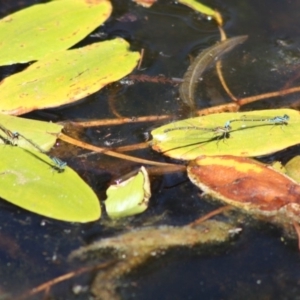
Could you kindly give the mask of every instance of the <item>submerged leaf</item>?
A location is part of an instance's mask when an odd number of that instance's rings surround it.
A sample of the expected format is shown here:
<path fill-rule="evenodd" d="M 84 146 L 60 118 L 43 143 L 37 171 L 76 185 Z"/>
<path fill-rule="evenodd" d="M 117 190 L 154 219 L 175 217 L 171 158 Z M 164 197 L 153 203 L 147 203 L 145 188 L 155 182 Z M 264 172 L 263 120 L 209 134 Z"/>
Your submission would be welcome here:
<path fill-rule="evenodd" d="M 284 225 L 292 223 L 292 221 L 300 223 L 300 186 L 291 179 L 268 166 L 251 159 L 232 156 L 200 156 L 195 161 L 191 161 L 188 167 L 188 176 L 192 182 L 205 192 L 222 201 L 257 217 L 261 217 L 266 218 L 270 221 Z"/>
<path fill-rule="evenodd" d="M 81 0 L 61 0 L 59 1 L 51 1 L 47 3 L 35 5 L 7 16 L 0 20 L 0 65 L 5 65 L 26 62 L 41 59 L 46 55 L 57 51 L 67 49 L 78 42 L 100 25 L 109 17 L 112 10 L 111 2 L 104 0 L 91 1 Z"/>
<path fill-rule="evenodd" d="M 194 159 L 200 155 L 218 155 L 255 156 L 266 155 L 300 143 L 300 116 L 298 111 L 290 109 L 274 109 L 249 112 L 210 114 L 211 115 L 183 120 L 162 126 L 156 129 L 151 132 L 153 139 L 150 143 L 153 149 L 173 158 L 179 159 L 190 160 Z M 230 123 L 231 129 L 227 135 L 222 132 L 227 121 L 234 120 L 238 120 L 245 116 L 250 117 L 262 116 L 266 118 L 273 118 L 276 116 L 283 116 L 288 114 L 289 118 L 287 125 L 281 124 L 276 125 L 271 122 L 263 121 L 250 122 L 236 121 Z"/>
<path fill-rule="evenodd" d="M 0 196 L 7 201 L 32 212 L 51 218 L 71 222 L 88 222 L 97 220 L 101 214 L 99 202 L 97 197 L 89 186 L 70 168 L 66 167 L 64 172 L 60 173 L 53 169 L 54 165 L 50 158 L 46 155 L 35 151 L 30 151 L 14 146 L 4 145 L 0 145 L 0 155 L 2 158 L 0 161 Z"/>
<path fill-rule="evenodd" d="M 147 257 L 153 255 L 153 251 L 158 254 L 174 247 L 191 247 L 197 245 L 211 245 L 214 243 L 220 243 L 228 241 L 232 236 L 231 231 L 235 228 L 233 224 L 223 222 L 214 220 L 208 220 L 201 223 L 197 226 L 190 226 L 189 224 L 184 226 L 154 226 L 135 229 L 125 232 L 114 237 L 110 237 L 99 240 L 90 245 L 84 246 L 74 251 L 70 254 L 69 259 L 73 259 L 76 257 L 84 258 L 88 252 L 99 251 L 104 248 L 117 250 L 111 253 L 113 254 L 118 253 L 119 256 L 126 254 L 126 257 L 135 258 L 146 255 Z M 128 260 L 121 259 L 122 262 L 128 262 Z"/>
<path fill-rule="evenodd" d="M 155 256 L 162 254 L 171 249 L 181 247 L 186 247 L 189 249 L 197 245 L 197 253 L 199 253 L 199 246 L 204 247 L 211 247 L 215 244 L 223 243 L 229 241 L 236 229 L 234 225 L 223 222 L 212 220 L 208 220 L 194 227 L 189 225 L 181 226 L 159 226 L 134 229 L 114 237 L 105 238 L 90 245 L 78 249 L 72 252 L 69 257 L 71 259 L 77 257 L 83 258 L 99 256 L 104 253 L 117 254 L 117 258 L 109 267 L 104 270 L 99 272 L 95 278 L 91 289 L 93 294 L 98 299 L 121 299 L 118 292 L 120 285 L 120 277 L 134 270 L 145 262 L 149 262 L 149 258 Z"/>
<path fill-rule="evenodd" d="M 222 57 L 225 53 L 229 52 L 238 45 L 243 43 L 249 36 L 236 36 L 218 43 L 204 50 L 195 58 L 193 62 L 188 68 L 183 77 L 183 81 L 180 86 L 179 90 L 180 98 L 192 111 L 196 110 L 194 95 L 196 91 L 196 87 L 202 74 L 208 66 L 214 63 Z"/>
<path fill-rule="evenodd" d="M 139 53 L 129 51 L 129 45 L 124 39 L 118 39 L 93 44 L 82 48 L 59 52 L 49 55 L 44 59 L 33 64 L 24 71 L 11 76 L 3 80 L 0 89 L 1 97 L 0 112 L 7 114 L 23 114 L 33 110 L 59 106 L 72 103 L 89 95 L 99 90 L 106 85 L 123 77 L 133 70 L 139 58 Z"/>
<path fill-rule="evenodd" d="M 145 168 L 142 166 L 138 174 L 121 183 L 114 185 L 112 185 L 108 188 L 107 193 L 108 198 L 105 202 L 106 210 L 109 217 L 114 218 L 118 218 L 130 216 L 144 212 L 147 209 L 150 196 L 151 196 L 150 188 L 150 184 L 148 174 Z"/>

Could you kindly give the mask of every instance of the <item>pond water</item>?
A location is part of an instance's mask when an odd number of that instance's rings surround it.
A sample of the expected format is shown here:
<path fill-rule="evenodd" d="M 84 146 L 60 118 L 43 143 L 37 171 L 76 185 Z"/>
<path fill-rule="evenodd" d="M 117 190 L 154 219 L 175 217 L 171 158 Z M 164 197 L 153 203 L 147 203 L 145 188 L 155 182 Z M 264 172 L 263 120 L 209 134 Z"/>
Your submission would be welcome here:
<path fill-rule="evenodd" d="M 296 241 L 283 238 L 281 229 L 238 215 L 238 221 L 242 231 L 231 243 L 208 249 L 175 249 L 140 266 L 125 278 L 120 291 L 124 299 L 196 299 L 300 299 L 300 257 Z M 101 221 L 83 225 L 60 222 L 36 216 L 1 200 L 0 251 L 0 292 L 15 295 L 82 266 L 84 263 L 67 262 L 67 257 L 72 250 L 98 239 L 113 235 L 133 226 L 140 226 L 145 223 L 184 225 L 221 205 L 207 202 L 199 196 L 200 191 L 187 180 L 186 173 L 160 175 L 152 178 L 152 195 L 150 208 L 143 214 L 114 228 L 105 217 Z M 297 85 L 300 62 L 299 47 L 299 22 L 300 2 L 273 0 L 262 1 L 226 0 L 208 3 L 220 11 L 225 21 L 224 28 L 228 36 L 249 35 L 248 40 L 223 58 L 223 70 L 228 84 L 236 96 L 241 97 L 279 90 L 284 87 Z M 145 49 L 142 68 L 134 74 L 181 78 L 189 65 L 189 55 L 195 55 L 219 40 L 219 32 L 215 23 L 207 20 L 191 10 L 173 1 L 161 0 L 150 9 L 143 8 L 128 0 L 113 0 L 114 11 L 110 19 L 83 41 L 80 45 L 120 36 L 128 40 L 134 50 Z M 179 99 L 177 85 L 139 81 L 130 86 L 114 84 L 72 106 L 27 114 L 28 118 L 57 121 L 65 120 L 114 118 L 108 101 L 109 97 L 113 97 L 113 105 L 121 115 L 129 117 L 172 114 L 176 120 L 184 115 Z M 98 155 L 79 157 L 83 153 L 62 143 L 56 150 L 94 189 L 100 198 L 104 198 L 106 188 L 112 180 L 137 168 L 136 164 Z M 145 141 L 144 134 L 162 123 L 154 122 L 99 128 L 86 129 L 77 133 L 80 138 L 100 146 L 109 143 L 116 147 Z M 197 89 L 197 107 L 206 107 L 231 102 L 223 90 L 213 68 L 204 74 L 204 79 Z M 75 296 L 71 289 L 78 284 L 87 288 L 94 275 L 89 273 L 55 286 L 51 291 L 52 297 L 43 299 L 89 299 L 87 291 Z M 288 96 L 265 100 L 242 108 L 246 110 L 283 107 L 298 107 L 298 94 L 292 94 Z M 0 0 L 0 17 L 27 6 L 46 1 L 19 1 L 9 2 Z M 171 161 L 149 149 L 145 149 L 129 153 L 143 158 L 160 161 Z M 299 152 L 299 146 L 263 159 L 268 162 L 275 158 L 285 161 Z M 0 68 L 1 78 L 15 71 L 16 66 Z M 39 295 L 29 299 L 42 299 Z"/>

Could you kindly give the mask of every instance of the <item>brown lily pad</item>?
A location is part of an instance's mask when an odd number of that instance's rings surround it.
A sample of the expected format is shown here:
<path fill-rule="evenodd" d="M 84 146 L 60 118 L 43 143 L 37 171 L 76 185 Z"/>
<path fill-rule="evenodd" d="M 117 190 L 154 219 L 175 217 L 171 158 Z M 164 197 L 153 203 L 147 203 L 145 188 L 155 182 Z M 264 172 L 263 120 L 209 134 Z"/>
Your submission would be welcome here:
<path fill-rule="evenodd" d="M 262 217 L 279 224 L 286 225 L 290 224 L 294 222 L 300 223 L 300 185 L 295 182 L 290 178 L 268 166 L 251 159 L 247 158 L 231 156 L 201 156 L 189 164 L 188 169 L 188 175 L 191 181 L 205 192 L 222 201 L 257 217 Z"/>

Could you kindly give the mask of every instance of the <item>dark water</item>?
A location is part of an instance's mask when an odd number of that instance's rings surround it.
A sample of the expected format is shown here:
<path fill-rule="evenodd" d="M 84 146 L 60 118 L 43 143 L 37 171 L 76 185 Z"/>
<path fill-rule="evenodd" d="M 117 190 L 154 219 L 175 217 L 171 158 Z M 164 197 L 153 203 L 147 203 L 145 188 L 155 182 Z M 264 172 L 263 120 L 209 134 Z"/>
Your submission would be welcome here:
<path fill-rule="evenodd" d="M 265 224 L 247 221 L 239 238 L 231 244 L 220 248 L 217 253 L 205 253 L 201 255 L 196 251 L 188 250 L 175 251 L 144 266 L 126 278 L 127 285 L 122 289 L 124 299 L 300 299 L 300 281 L 299 254 L 296 241 L 281 242 L 281 231 Z M 299 43 L 300 1 L 248 1 L 228 0 L 210 2 L 210 6 L 218 9 L 225 18 L 224 29 L 229 37 L 246 34 L 250 36 L 248 41 L 228 55 L 223 62 L 224 74 L 234 94 L 239 97 L 277 90 L 285 86 L 296 86 L 300 66 Z M 135 74 L 146 74 L 151 76 L 182 77 L 189 64 L 188 54 L 196 54 L 219 39 L 217 24 L 208 21 L 191 10 L 172 1 L 160 1 L 150 9 L 141 8 L 128 0 L 115 0 L 113 15 L 104 26 L 99 28 L 80 45 L 120 36 L 128 40 L 134 50 L 146 49 L 141 71 Z M 79 266 L 70 264 L 65 260 L 70 251 L 95 239 L 113 234 L 115 229 L 108 228 L 101 222 L 83 225 L 58 222 L 31 214 L 2 201 L 0 213 L 1 218 L 0 233 L 0 290 L 16 294 L 75 269 Z M 112 85 L 71 107 L 31 113 L 27 117 L 57 121 L 80 118 L 87 119 L 113 118 L 107 102 L 109 95 L 115 94 L 115 106 L 122 115 L 130 117 L 147 115 L 174 114 L 174 119 L 181 115 L 178 97 L 178 87 L 173 85 L 142 82 L 138 82 L 131 86 Z M 160 224 L 185 224 L 218 206 L 199 200 L 197 188 L 187 181 L 185 174 L 174 174 L 153 178 L 153 195 L 150 208 L 143 216 L 137 216 L 131 223 L 140 224 L 158 215 L 165 214 Z M 102 156 L 79 159 L 75 150 L 63 145 L 58 150 L 75 170 L 92 185 L 102 199 L 109 181 L 136 168 L 135 164 Z M 78 133 L 81 139 L 103 146 L 105 141 L 117 146 L 144 141 L 143 133 L 159 123 L 145 123 L 107 128 L 86 129 Z M 197 92 L 197 103 L 200 108 L 230 101 L 221 87 L 213 69 L 207 72 Z M 93 275 L 82 276 L 53 288 L 54 299 L 88 299 L 87 294 L 74 296 L 70 289 L 76 284 L 87 285 Z M 297 108 L 298 95 L 291 95 L 283 98 L 279 97 L 251 105 L 244 109 L 285 107 L 292 106 Z M 0 1 L 0 15 L 4 16 L 21 8 L 41 1 Z M 165 161 L 164 157 L 148 149 L 130 154 L 154 160 Z M 299 149 L 295 147 L 279 155 L 283 160 L 286 155 L 298 155 Z M 14 66 L 0 69 L 1 74 L 14 71 Z M 108 133 L 112 134 L 109 139 L 104 139 Z"/>

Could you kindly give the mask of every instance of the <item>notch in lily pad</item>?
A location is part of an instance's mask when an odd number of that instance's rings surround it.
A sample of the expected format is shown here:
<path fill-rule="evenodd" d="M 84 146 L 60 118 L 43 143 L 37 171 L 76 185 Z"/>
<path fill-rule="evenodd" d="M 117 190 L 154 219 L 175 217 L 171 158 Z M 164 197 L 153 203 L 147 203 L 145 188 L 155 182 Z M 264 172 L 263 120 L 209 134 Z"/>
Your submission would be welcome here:
<path fill-rule="evenodd" d="M 110 1 L 105 0 L 97 1 L 75 0 L 62 0 L 58 1 L 47 1 L 47 3 L 37 4 L 21 10 L 7 16 L 0 20 L 0 65 L 8 65 L 16 63 L 22 63 L 42 59 L 47 55 L 67 49 L 76 44 L 105 21 L 110 16 L 112 9 Z"/>
<path fill-rule="evenodd" d="M 1 84 L 0 91 L 1 95 L 0 112 L 4 114 L 9 114 L 20 115 L 35 110 L 61 106 L 73 103 L 98 91 L 108 84 L 118 80 L 125 76 L 132 71 L 137 64 L 140 57 L 139 53 L 130 51 L 128 42 L 120 38 L 116 39 L 92 44 L 82 48 L 65 51 L 61 51 L 50 54 L 45 58 L 31 65 L 23 71 L 8 77 L 3 80 Z"/>

